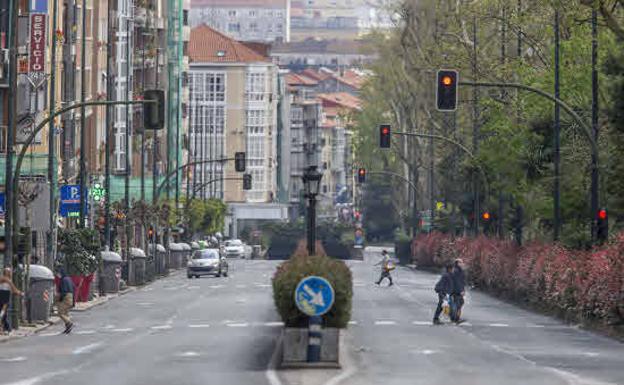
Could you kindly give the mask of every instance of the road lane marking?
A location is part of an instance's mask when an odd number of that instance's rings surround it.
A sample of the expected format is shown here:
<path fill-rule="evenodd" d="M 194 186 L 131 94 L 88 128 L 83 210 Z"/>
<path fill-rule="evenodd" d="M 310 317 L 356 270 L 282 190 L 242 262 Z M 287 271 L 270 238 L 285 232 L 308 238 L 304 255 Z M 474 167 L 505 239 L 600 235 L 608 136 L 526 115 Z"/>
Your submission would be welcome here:
<path fill-rule="evenodd" d="M 96 343 L 91 344 L 81 347 L 77 348 L 72 351 L 72 354 L 77 355 L 90 353 L 99 347 L 103 344 L 102 342 L 98 342 Z"/>
<path fill-rule="evenodd" d="M 208 328 L 211 326 L 208 324 L 191 324 L 187 326 L 190 328 Z"/>
<path fill-rule="evenodd" d="M 279 364 L 279 358 L 281 351 L 282 342 L 283 338 L 281 334 L 276 342 L 274 350 L 266 370 L 265 372 L 265 376 L 267 380 L 270 385 L 283 385 L 279 378 L 277 374 L 276 370 Z"/>
<path fill-rule="evenodd" d="M 249 325 L 249 323 L 243 322 L 239 323 L 227 323 L 226 326 L 231 327 L 237 328 L 241 328 L 248 327 Z"/>
<path fill-rule="evenodd" d="M 268 288 L 272 286 L 269 284 L 257 284 L 254 286 L 261 288 Z"/>
<path fill-rule="evenodd" d="M 155 326 L 152 326 L 151 329 L 154 330 L 167 330 L 172 329 L 172 326 L 170 325 L 159 325 Z"/>
<path fill-rule="evenodd" d="M 186 351 L 188 352 L 184 352 L 176 354 L 177 357 L 188 358 L 196 357 L 200 356 L 200 353 L 192 351 Z"/>
<path fill-rule="evenodd" d="M 133 328 L 117 328 L 112 330 L 113 332 L 122 333 L 130 332 L 134 330 Z"/>
<path fill-rule="evenodd" d="M 186 288 L 189 290 L 193 290 L 198 289 L 201 287 L 199 286 L 190 286 Z"/>
<path fill-rule="evenodd" d="M 413 321 L 412 324 L 418 326 L 428 326 L 432 325 L 432 322 L 428 321 Z"/>
<path fill-rule="evenodd" d="M 277 321 L 273 322 L 266 322 L 262 325 L 269 327 L 279 327 L 284 326 L 284 323 L 280 321 Z"/>
<path fill-rule="evenodd" d="M 5 358 L 0 358 L 0 362 L 12 363 L 15 362 L 21 362 L 26 361 L 26 357 L 22 356 L 17 356 L 19 357 Z"/>
<path fill-rule="evenodd" d="M 379 321 L 375 321 L 375 325 L 378 326 L 384 326 L 395 325 L 397 324 L 396 321 L 388 320 L 381 320 Z"/>
<path fill-rule="evenodd" d="M 151 302 L 138 302 L 137 305 L 140 306 L 151 306 L 155 303 Z"/>
<path fill-rule="evenodd" d="M 209 288 L 218 289 L 216 288 L 221 288 L 224 286 L 222 285 L 210 285 Z"/>
<path fill-rule="evenodd" d="M 349 321 L 348 324 L 351 325 L 358 325 L 358 321 L 352 320 L 353 321 Z"/>
<path fill-rule="evenodd" d="M 77 331 L 72 334 L 81 335 L 89 335 L 94 334 L 97 332 L 94 330 L 80 330 L 82 331 Z"/>
<path fill-rule="evenodd" d="M 240 289 L 244 289 L 248 286 L 246 285 L 240 284 L 235 286 L 237 287 L 236 288 Z"/>
<path fill-rule="evenodd" d="M 110 324 L 105 326 L 104 325 L 103 329 L 114 329 L 115 327 L 115 325 Z"/>
<path fill-rule="evenodd" d="M 500 323 L 491 323 L 487 326 L 494 327 L 509 327 L 509 325 L 508 324 Z"/>
<path fill-rule="evenodd" d="M 57 336 L 61 334 L 60 332 L 50 332 L 48 333 L 39 333 L 38 336 L 45 337 Z"/>

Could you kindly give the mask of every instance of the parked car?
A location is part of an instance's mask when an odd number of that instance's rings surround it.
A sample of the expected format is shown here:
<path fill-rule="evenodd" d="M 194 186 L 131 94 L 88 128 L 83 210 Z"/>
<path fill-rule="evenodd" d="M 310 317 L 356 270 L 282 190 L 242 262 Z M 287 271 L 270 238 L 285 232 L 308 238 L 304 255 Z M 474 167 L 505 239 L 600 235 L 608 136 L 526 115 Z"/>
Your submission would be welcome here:
<path fill-rule="evenodd" d="M 190 279 L 194 277 L 198 278 L 203 275 L 213 275 L 217 277 L 223 276 L 227 277 L 229 272 L 229 265 L 225 257 L 221 254 L 219 249 L 206 249 L 202 250 L 198 250 L 194 251 L 187 265 L 187 277 Z"/>
<path fill-rule="evenodd" d="M 238 239 L 230 240 L 225 242 L 225 255 L 229 258 L 245 258 L 246 254 L 246 250 L 245 245 L 242 241 Z"/>

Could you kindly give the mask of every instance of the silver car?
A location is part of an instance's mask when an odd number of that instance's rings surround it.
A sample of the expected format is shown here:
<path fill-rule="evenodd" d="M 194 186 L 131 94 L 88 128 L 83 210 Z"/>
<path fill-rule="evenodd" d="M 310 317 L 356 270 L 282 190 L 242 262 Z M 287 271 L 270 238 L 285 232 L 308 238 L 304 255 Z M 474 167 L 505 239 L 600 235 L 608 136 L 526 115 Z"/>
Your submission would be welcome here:
<path fill-rule="evenodd" d="M 219 249 L 205 249 L 193 252 L 192 256 L 187 265 L 187 277 L 190 279 L 194 277 L 198 278 L 203 275 L 213 275 L 217 277 L 223 276 L 228 277 L 229 267 L 226 258 L 222 256 Z"/>

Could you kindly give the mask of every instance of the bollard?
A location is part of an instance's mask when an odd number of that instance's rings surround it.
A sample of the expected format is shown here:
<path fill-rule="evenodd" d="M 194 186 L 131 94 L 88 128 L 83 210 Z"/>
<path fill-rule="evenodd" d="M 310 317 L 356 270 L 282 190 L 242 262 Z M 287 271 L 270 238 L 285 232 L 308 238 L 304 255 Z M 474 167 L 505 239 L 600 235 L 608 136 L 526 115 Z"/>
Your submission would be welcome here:
<path fill-rule="evenodd" d="M 322 324 L 322 317 L 318 316 L 309 317 L 309 338 L 308 343 L 307 362 L 320 362 L 321 352 L 322 330 L 321 328 Z"/>

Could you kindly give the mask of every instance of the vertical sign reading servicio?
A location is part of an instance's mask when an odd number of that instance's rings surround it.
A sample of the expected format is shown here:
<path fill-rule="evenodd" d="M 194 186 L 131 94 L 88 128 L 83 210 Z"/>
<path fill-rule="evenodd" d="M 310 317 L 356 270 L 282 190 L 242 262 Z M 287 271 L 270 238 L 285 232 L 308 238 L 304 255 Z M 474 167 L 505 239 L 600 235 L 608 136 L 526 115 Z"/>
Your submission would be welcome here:
<path fill-rule="evenodd" d="M 30 25 L 30 59 L 29 72 L 33 73 L 45 71 L 45 57 L 46 35 L 46 15 L 41 13 L 31 14 Z"/>

